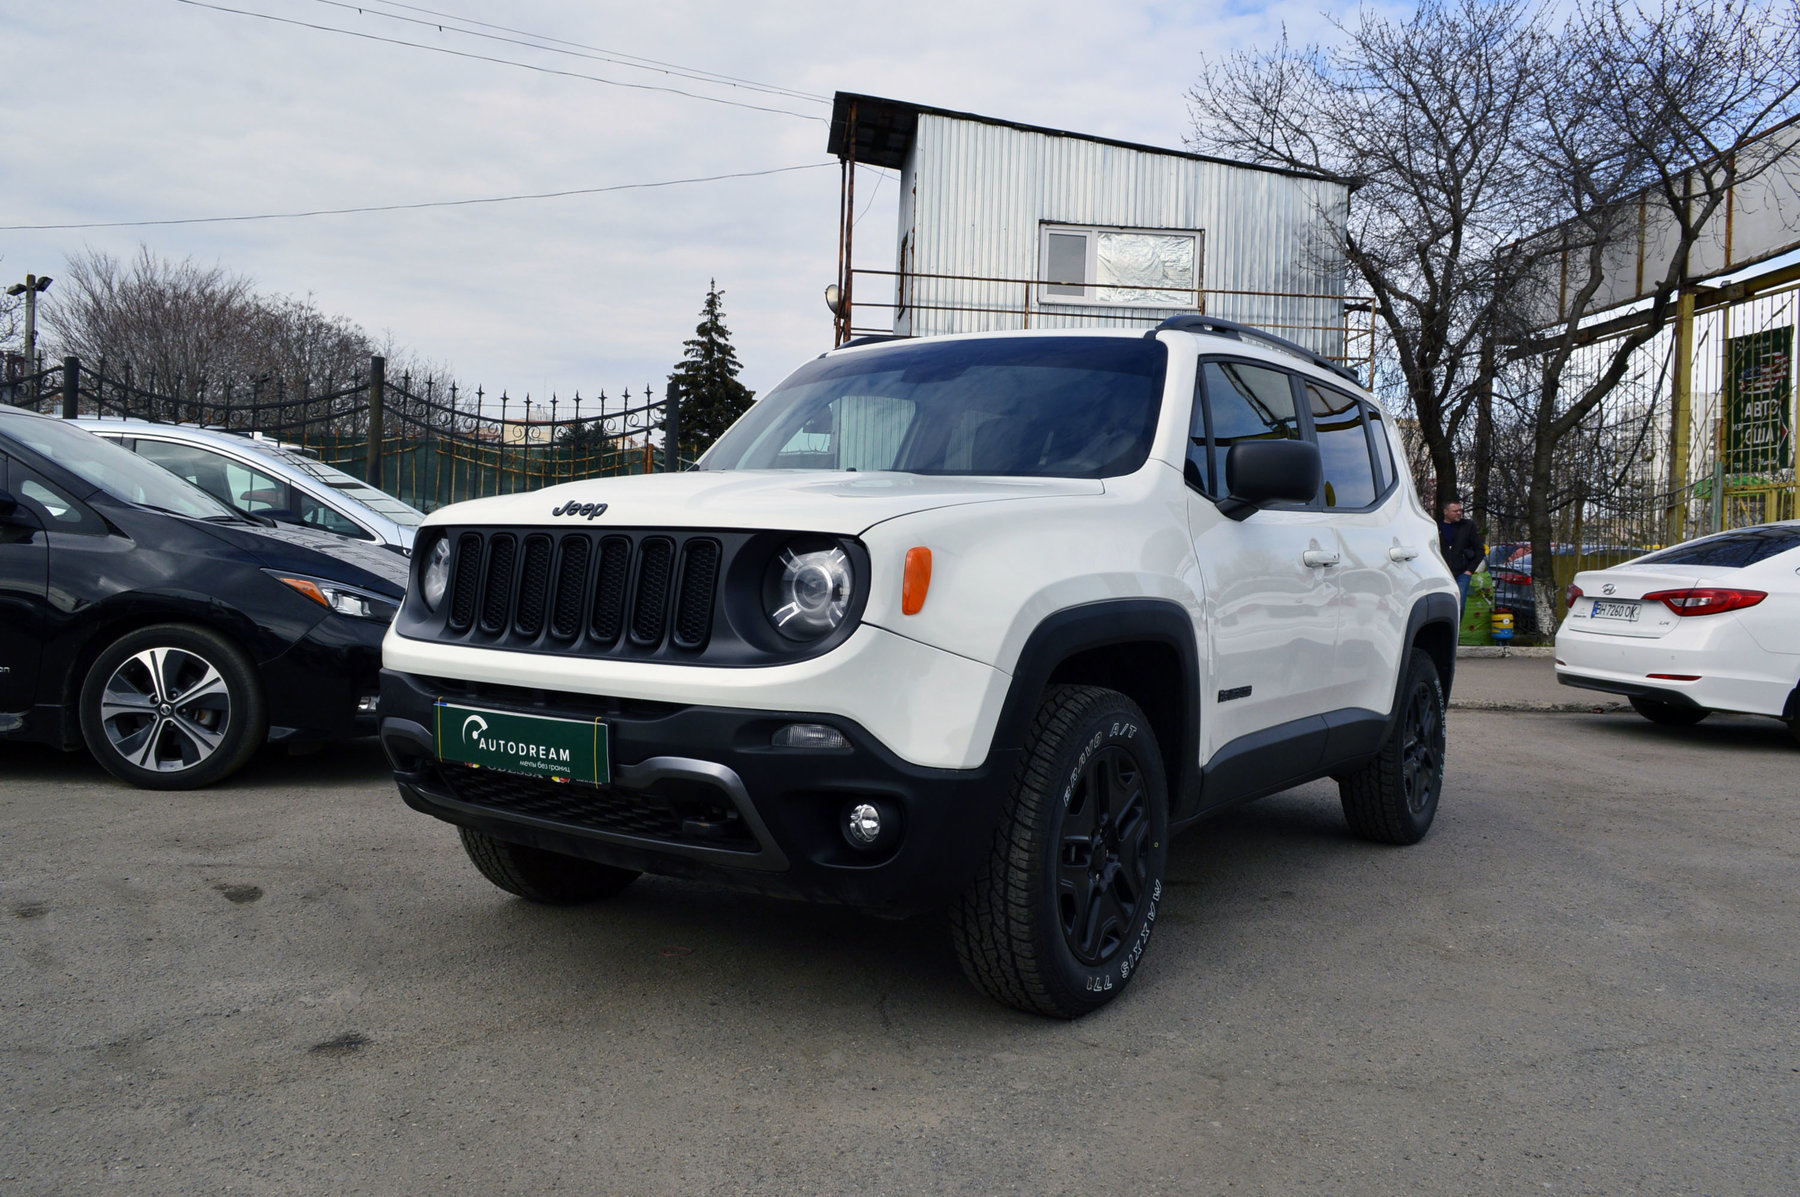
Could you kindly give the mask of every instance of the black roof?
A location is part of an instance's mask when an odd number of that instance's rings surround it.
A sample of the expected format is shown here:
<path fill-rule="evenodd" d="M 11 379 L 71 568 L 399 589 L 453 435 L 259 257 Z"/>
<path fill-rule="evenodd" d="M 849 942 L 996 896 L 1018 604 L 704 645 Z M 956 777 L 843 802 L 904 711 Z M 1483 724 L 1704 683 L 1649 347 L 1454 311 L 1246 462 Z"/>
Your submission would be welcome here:
<path fill-rule="evenodd" d="M 827 151 L 840 159 L 849 157 L 852 144 L 856 163 L 899 170 L 916 133 L 918 115 L 927 114 L 975 122 L 1055 137 L 1071 138 L 1160 155 L 1221 164 L 1241 169 L 1348 184 L 1352 181 L 1325 174 L 1239 162 L 1223 158 L 1068 131 L 885 98 L 840 91 L 835 94 Z M 852 108 L 855 114 L 853 143 L 849 135 Z"/>

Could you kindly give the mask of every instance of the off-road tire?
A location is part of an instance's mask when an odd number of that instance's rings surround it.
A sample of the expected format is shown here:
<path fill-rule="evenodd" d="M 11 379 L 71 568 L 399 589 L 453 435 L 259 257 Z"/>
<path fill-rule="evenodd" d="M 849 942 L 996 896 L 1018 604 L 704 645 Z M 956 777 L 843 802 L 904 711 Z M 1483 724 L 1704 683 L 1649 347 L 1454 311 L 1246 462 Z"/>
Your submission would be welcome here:
<path fill-rule="evenodd" d="M 1705 719 L 1711 712 L 1703 708 L 1684 706 L 1635 695 L 1629 698 L 1629 702 L 1636 712 L 1645 718 L 1659 725 L 1681 727 L 1694 725 Z"/>
<path fill-rule="evenodd" d="M 208 786 L 239 770 L 263 743 L 267 734 L 267 712 L 260 675 L 248 655 L 231 640 L 208 628 L 184 624 L 160 624 L 128 632 L 102 650 L 87 671 L 78 700 L 79 726 L 89 751 L 104 769 L 131 785 L 154 790 L 184 790 Z"/>
<path fill-rule="evenodd" d="M 501 889 L 533 902 L 550 905 L 576 905 L 608 898 L 620 892 L 641 874 L 637 872 L 501 840 L 469 828 L 458 828 L 465 853 L 483 876 Z"/>
<path fill-rule="evenodd" d="M 1154 924 L 1162 893 L 1168 834 L 1167 784 L 1161 754 L 1150 724 L 1136 704 L 1120 693 L 1096 686 L 1050 686 L 1036 713 L 990 850 L 973 885 L 951 906 L 950 925 L 961 966 L 976 987 L 1006 1005 L 1051 1017 L 1076 1018 L 1114 999 L 1137 972 Z"/>
<path fill-rule="evenodd" d="M 1408 657 L 1406 680 L 1399 693 L 1397 719 L 1377 754 L 1363 768 L 1339 778 L 1341 807 L 1352 832 L 1362 839 L 1406 846 L 1421 841 L 1433 822 L 1441 794 L 1445 759 L 1445 705 L 1439 675 L 1433 661 L 1423 652 L 1412 652 Z"/>

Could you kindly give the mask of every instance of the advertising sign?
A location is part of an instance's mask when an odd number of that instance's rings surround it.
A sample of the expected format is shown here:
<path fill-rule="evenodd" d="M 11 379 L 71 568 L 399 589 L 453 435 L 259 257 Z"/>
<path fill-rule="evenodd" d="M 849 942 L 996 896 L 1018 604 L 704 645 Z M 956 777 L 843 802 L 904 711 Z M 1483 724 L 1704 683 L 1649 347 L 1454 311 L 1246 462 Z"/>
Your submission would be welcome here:
<path fill-rule="evenodd" d="M 607 728 L 598 720 L 576 720 L 466 707 L 440 700 L 436 705 L 436 742 L 440 759 L 529 776 L 604 785 L 610 780 Z"/>
<path fill-rule="evenodd" d="M 1795 460 L 1791 425 L 1792 397 L 1793 329 L 1791 325 L 1727 339 L 1726 347 L 1725 392 L 1726 470 L 1732 474 L 1767 474 L 1793 469 Z"/>

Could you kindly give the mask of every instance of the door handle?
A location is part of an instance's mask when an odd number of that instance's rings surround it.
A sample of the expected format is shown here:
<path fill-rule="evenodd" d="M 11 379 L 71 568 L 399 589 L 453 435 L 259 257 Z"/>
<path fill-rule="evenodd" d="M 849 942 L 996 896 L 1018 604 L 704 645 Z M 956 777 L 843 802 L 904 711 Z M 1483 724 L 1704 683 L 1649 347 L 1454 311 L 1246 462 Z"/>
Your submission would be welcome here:
<path fill-rule="evenodd" d="M 1302 553 L 1303 563 L 1309 567 L 1326 567 L 1338 565 L 1341 559 L 1338 551 L 1318 549 L 1308 549 Z"/>
<path fill-rule="evenodd" d="M 1388 558 L 1394 562 L 1406 562 L 1417 558 L 1421 552 L 1416 548 L 1403 546 L 1395 546 L 1388 550 Z"/>

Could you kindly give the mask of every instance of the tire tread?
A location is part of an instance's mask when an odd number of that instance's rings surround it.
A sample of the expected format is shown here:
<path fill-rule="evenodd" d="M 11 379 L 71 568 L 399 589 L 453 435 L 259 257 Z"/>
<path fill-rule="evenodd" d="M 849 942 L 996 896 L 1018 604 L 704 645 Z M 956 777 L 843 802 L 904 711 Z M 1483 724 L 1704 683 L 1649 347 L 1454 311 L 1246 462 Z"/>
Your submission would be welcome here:
<path fill-rule="evenodd" d="M 1407 809 L 1401 750 L 1405 713 L 1402 708 L 1390 733 L 1373 759 L 1360 769 L 1339 778 L 1340 801 L 1348 827 L 1356 837 L 1381 844 L 1409 845 L 1420 841 L 1430 826 L 1418 827 Z M 1425 654 L 1416 652 L 1408 656 L 1401 703 L 1409 702 L 1417 681 L 1428 677 L 1439 705 L 1440 727 L 1446 715 L 1441 685 L 1435 664 Z M 1441 795 L 1442 777 L 1438 782 Z"/>
<path fill-rule="evenodd" d="M 1060 746 L 1096 705 L 1122 698 L 1116 691 L 1089 685 L 1049 686 L 1028 731 L 1025 748 L 1015 772 L 999 830 L 973 884 L 950 909 L 951 927 L 959 961 L 965 973 L 978 988 L 1003 1004 L 1049 1016 L 1068 1018 L 1085 1011 L 1073 1010 L 1055 994 L 1033 938 L 1032 895 L 1026 882 L 1038 851 L 1045 804 L 1056 800 L 1056 782 L 1052 767 Z"/>
<path fill-rule="evenodd" d="M 466 854 L 481 874 L 499 888 L 526 900 L 549 905 L 576 905 L 615 895 L 639 876 L 638 872 L 601 864 L 501 840 L 469 827 L 457 828 Z"/>

